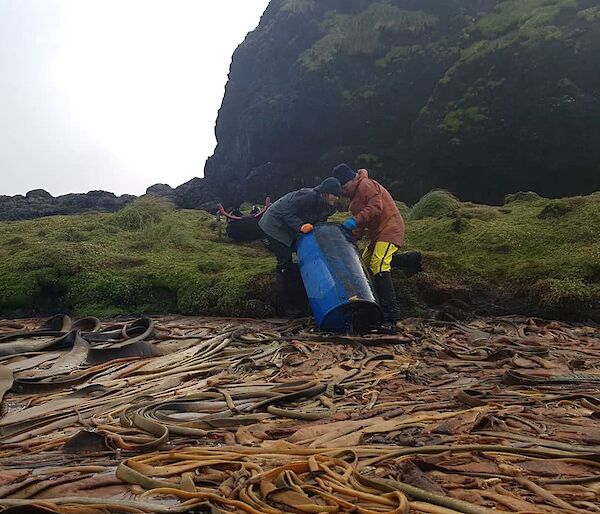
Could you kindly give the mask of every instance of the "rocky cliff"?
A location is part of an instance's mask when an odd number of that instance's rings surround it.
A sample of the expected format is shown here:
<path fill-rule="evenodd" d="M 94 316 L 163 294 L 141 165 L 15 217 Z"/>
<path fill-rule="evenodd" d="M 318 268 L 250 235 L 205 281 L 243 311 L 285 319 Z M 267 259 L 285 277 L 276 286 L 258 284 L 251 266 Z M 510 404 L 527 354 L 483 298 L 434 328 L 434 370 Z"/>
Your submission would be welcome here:
<path fill-rule="evenodd" d="M 499 202 L 506 193 L 532 189 L 548 197 L 586 193 L 600 188 L 600 6 L 597 0 L 272 0 L 255 31 L 251 32 L 235 53 L 216 129 L 218 145 L 205 170 L 206 179 L 187 183 L 186 196 L 196 207 L 218 196 L 230 204 L 280 195 L 301 185 L 311 185 L 329 173 L 334 164 L 344 161 L 356 167 L 365 166 L 401 199 L 409 202 L 434 187 L 448 188 L 464 199 L 485 202 Z"/>

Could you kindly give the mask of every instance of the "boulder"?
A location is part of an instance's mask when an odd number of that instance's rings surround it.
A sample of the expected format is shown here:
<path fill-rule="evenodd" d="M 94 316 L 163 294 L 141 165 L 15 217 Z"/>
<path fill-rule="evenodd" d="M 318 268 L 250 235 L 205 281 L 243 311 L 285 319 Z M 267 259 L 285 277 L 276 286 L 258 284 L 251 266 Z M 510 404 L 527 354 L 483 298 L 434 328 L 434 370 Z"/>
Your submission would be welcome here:
<path fill-rule="evenodd" d="M 159 183 L 148 187 L 145 194 L 148 195 L 152 195 L 172 199 L 175 195 L 175 191 L 170 185 L 166 184 Z"/>
<path fill-rule="evenodd" d="M 35 189 L 26 193 L 25 197 L 29 199 L 35 199 L 48 200 L 53 198 L 53 197 L 50 193 L 43 189 Z"/>

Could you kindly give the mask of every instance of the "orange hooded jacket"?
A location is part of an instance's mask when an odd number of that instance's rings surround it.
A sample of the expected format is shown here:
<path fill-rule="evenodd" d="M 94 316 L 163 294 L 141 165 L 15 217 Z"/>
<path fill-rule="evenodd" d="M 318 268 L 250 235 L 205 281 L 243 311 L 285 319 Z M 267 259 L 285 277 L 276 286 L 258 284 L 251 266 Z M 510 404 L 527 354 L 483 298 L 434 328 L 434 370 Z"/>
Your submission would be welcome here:
<path fill-rule="evenodd" d="M 362 169 L 357 172 L 357 177 L 347 184 L 344 189 L 351 200 L 349 208 L 357 223 L 356 233 L 357 239 L 361 239 L 366 229 L 370 240 L 370 246 L 379 241 L 388 242 L 400 247 L 404 241 L 405 224 L 396 204 L 388 191 L 376 181 L 369 178 L 367 170 Z"/>

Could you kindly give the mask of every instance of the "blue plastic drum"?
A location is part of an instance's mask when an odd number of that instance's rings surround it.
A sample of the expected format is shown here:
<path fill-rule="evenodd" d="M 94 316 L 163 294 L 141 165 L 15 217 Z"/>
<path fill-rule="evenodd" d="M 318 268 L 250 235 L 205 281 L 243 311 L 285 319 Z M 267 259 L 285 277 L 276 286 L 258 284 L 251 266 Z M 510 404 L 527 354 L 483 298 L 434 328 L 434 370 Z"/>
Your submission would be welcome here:
<path fill-rule="evenodd" d="M 347 238 L 342 228 L 338 224 L 324 223 L 316 226 L 312 232 L 299 238 L 296 247 L 301 274 L 314 316 L 319 327 L 322 331 L 339 332 L 363 332 L 380 325 L 383 321 L 383 315 L 372 286 L 363 267 L 356 247 Z"/>

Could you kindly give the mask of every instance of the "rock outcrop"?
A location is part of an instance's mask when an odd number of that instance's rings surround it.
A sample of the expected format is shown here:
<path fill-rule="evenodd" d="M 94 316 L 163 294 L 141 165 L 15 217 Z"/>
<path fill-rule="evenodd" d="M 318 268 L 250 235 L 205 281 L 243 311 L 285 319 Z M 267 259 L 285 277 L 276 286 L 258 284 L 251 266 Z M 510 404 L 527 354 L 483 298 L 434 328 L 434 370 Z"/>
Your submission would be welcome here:
<path fill-rule="evenodd" d="M 464 199 L 485 202 L 500 202 L 506 193 L 530 189 L 549 197 L 581 194 L 600 189 L 600 71 L 600 8 L 594 0 L 272 0 L 255 31 L 236 49 L 216 129 L 218 145 L 205 167 L 205 178 L 185 184 L 190 207 L 216 196 L 233 205 L 245 200 L 262 201 L 266 195 L 276 197 L 298 186 L 316 184 L 338 161 L 369 168 L 374 176 L 385 182 L 398 198 L 410 202 L 434 187 L 448 188 Z"/>
<path fill-rule="evenodd" d="M 55 197 L 43 189 L 37 189 L 28 192 L 25 196 L 21 195 L 10 196 L 0 195 L 0 221 L 10 221 L 32 219 L 46 216 L 59 215 L 80 214 L 86 212 L 117 212 L 138 197 L 126 194 L 118 196 L 110 192 L 102 191 L 91 191 L 87 193 L 73 193 Z M 177 208 L 190 209 L 201 209 L 215 212 L 217 204 L 221 201 L 218 194 L 211 188 L 209 182 L 199 178 L 195 178 L 174 189 L 167 184 L 155 184 L 147 188 L 145 195 L 165 198 L 173 203 Z"/>
<path fill-rule="evenodd" d="M 151 186 L 146 190 L 146 196 L 156 196 L 168 198 L 172 198 L 175 196 L 176 192 L 170 185 L 166 184 L 159 183 Z"/>
<path fill-rule="evenodd" d="M 113 212 L 122 208 L 136 198 L 131 195 L 123 195 L 118 197 L 112 193 L 104 191 L 91 191 L 85 194 L 68 194 L 56 197 L 41 188 L 29 192 L 25 195 L 8 196 L 4 195 L 0 196 L 0 221 L 6 221 L 30 219 L 53 215 L 79 214 L 85 212 Z"/>

